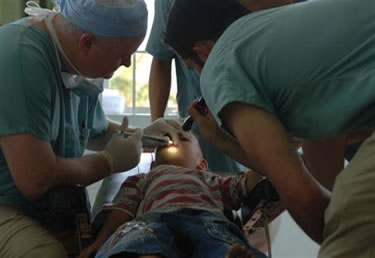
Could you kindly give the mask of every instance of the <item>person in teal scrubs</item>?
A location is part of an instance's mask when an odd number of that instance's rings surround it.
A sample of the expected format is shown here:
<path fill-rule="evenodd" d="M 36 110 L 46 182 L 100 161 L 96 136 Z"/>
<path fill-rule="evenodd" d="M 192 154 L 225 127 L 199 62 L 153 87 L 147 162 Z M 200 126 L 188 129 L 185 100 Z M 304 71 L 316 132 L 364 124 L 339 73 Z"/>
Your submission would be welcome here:
<path fill-rule="evenodd" d="M 153 56 L 151 66 L 149 82 L 149 96 L 152 121 L 164 116 L 170 92 L 171 86 L 172 61 L 174 60 L 177 85 L 177 100 L 179 117 L 184 118 L 189 115 L 187 109 L 193 101 L 202 95 L 199 80 L 199 73 L 193 69 L 186 67 L 182 59 L 178 57 L 175 52 L 163 43 L 163 35 L 167 21 L 168 14 L 173 4 L 174 0 L 159 0 L 154 2 L 154 6 L 155 14 L 149 38 L 147 44 L 146 51 Z M 198 137 L 200 145 L 205 157 L 209 164 L 209 171 L 215 171 L 236 172 L 245 170 L 244 166 L 234 160 L 206 140 L 201 133 L 198 124 L 194 123 L 192 130 L 194 134 Z M 243 0 L 242 2 L 249 10 L 254 11 L 285 5 L 293 3 L 292 0 L 253 1 Z M 252 240 L 260 250 L 266 251 L 267 247 L 264 240 L 265 233 L 260 231 L 252 235 Z M 276 235 L 278 226 L 276 221 L 271 226 L 271 233 L 272 237 Z"/>
<path fill-rule="evenodd" d="M 170 94 L 171 82 L 172 61 L 175 60 L 175 66 L 177 85 L 177 100 L 179 116 L 183 119 L 189 115 L 187 109 L 193 101 L 202 95 L 199 82 L 199 75 L 195 70 L 187 68 L 181 59 L 168 46 L 163 43 L 163 36 L 169 12 L 174 0 L 160 0 L 154 2 L 154 6 L 155 14 L 149 38 L 146 47 L 146 51 L 153 56 L 150 74 L 149 83 L 151 117 L 153 121 L 164 116 L 168 100 Z M 214 171 L 237 172 L 245 169 L 243 166 L 232 159 L 207 142 L 200 132 L 198 124 L 194 124 L 192 129 L 194 133 L 198 138 L 205 157 L 209 162 L 209 170 Z M 243 4 L 250 10 L 255 11 L 283 5 L 291 4 L 294 1 L 288 0 L 254 1 L 242 0 Z"/>
<path fill-rule="evenodd" d="M 179 115 L 182 119 L 189 115 L 187 109 L 193 100 L 201 96 L 199 81 L 199 75 L 195 70 L 189 69 L 184 65 L 183 60 L 177 57 L 175 53 L 162 42 L 162 37 L 167 19 L 168 13 L 174 1 L 175 0 L 160 0 L 154 2 L 155 15 L 149 39 L 146 47 L 146 51 L 153 56 L 149 82 L 151 116 L 153 120 L 163 117 L 170 93 L 171 81 L 171 72 L 172 60 L 175 60 L 175 67 L 177 83 L 177 100 Z M 205 157 L 209 162 L 209 170 L 214 171 L 236 172 L 244 170 L 243 166 L 231 159 L 226 155 L 217 150 L 214 146 L 207 143 L 200 133 L 199 126 L 195 123 L 192 129 L 194 133 L 198 138 Z"/>
<path fill-rule="evenodd" d="M 208 106 L 219 125 L 237 139 L 248 155 L 248 166 L 266 176 L 277 189 L 284 204 L 296 221 L 311 238 L 322 244 L 319 257 L 371 257 L 375 247 L 371 229 L 375 224 L 374 214 L 375 188 L 375 163 L 371 157 L 375 154 L 373 129 L 375 125 L 374 115 L 375 91 L 375 39 L 374 35 L 375 21 L 375 3 L 371 0 L 352 1 L 348 0 L 317 0 L 251 13 L 245 10 L 234 1 L 228 0 L 217 1 L 207 0 L 177 0 L 170 13 L 164 40 L 184 59 L 186 65 L 201 71 L 201 89 Z M 345 144 L 366 139 L 349 165 L 342 171 Z M 306 166 L 302 163 L 290 142 L 290 136 L 302 138 Z M 192 107 L 188 110 L 200 124 L 204 124 L 204 117 Z M 209 139 L 214 145 L 216 139 Z M 332 193 L 326 189 L 333 187 Z"/>
<path fill-rule="evenodd" d="M 135 129 L 134 135 L 126 138 L 114 131 L 127 129 L 127 118 L 121 125 L 107 120 L 99 100 L 99 95 L 103 89 L 103 78 L 110 78 L 119 66 L 131 66 L 130 58 L 144 39 L 147 27 L 147 9 L 144 1 L 112 1 L 108 4 L 102 1 L 66 0 L 61 2 L 60 12 L 38 8 L 30 5 L 24 11 L 37 17 L 25 18 L 0 28 L 0 125 L 0 257 L 67 257 L 67 250 L 54 238 L 63 235 L 63 223 L 52 212 L 47 195 L 61 185 L 88 185 L 114 173 L 128 170 L 138 165 L 142 148 L 141 138 L 143 133 L 141 129 Z M 169 128 L 167 123 L 161 120 L 144 129 L 148 134 L 155 135 L 176 131 Z M 82 156 L 85 148 L 99 152 L 93 154 Z M 58 197 L 63 200 L 65 195 Z"/>

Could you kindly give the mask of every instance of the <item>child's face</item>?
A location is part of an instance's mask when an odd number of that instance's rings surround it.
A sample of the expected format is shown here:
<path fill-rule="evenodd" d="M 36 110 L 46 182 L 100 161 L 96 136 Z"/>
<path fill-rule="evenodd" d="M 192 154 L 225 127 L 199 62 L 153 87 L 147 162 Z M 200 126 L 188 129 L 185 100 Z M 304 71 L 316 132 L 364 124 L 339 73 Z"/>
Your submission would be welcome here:
<path fill-rule="evenodd" d="M 201 151 L 200 146 L 196 137 L 190 133 L 185 136 L 179 135 L 180 141 L 175 145 L 171 145 L 166 147 L 162 147 L 158 148 L 156 152 L 155 165 L 167 164 L 179 166 L 187 168 L 198 169 L 202 169 L 198 166 L 200 166 L 203 159 L 203 155 Z"/>

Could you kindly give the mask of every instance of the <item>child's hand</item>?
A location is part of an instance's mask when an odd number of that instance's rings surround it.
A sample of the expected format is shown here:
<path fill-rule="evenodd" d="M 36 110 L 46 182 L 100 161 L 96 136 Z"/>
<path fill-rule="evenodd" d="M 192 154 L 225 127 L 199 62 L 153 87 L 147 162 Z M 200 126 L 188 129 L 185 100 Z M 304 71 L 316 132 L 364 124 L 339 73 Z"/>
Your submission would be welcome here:
<path fill-rule="evenodd" d="M 82 250 L 79 256 L 79 258 L 91 258 L 95 257 L 95 255 L 99 249 L 100 247 L 101 246 L 97 246 L 95 242 L 94 244 L 91 245 Z"/>

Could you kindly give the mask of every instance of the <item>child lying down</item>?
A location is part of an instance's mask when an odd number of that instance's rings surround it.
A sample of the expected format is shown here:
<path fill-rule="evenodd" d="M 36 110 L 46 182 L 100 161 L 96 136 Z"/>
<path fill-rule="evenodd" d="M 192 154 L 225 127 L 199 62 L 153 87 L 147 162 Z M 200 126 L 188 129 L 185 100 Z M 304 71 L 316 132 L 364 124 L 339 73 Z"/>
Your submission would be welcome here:
<path fill-rule="evenodd" d="M 156 152 L 154 168 L 148 173 L 128 177 L 122 185 L 112 204 L 104 206 L 97 218 L 106 218 L 95 242 L 82 251 L 80 257 L 100 257 L 140 257 L 144 258 L 177 257 L 213 258 L 226 257 L 267 257 L 249 245 L 241 230 L 224 216 L 224 209 L 238 210 L 241 206 L 242 201 L 246 198 L 261 178 L 261 176 L 251 171 L 242 174 L 230 176 L 220 176 L 206 171 L 208 163 L 204 158 L 197 139 L 191 134 L 180 136 L 180 141 L 178 145 L 159 148 Z"/>

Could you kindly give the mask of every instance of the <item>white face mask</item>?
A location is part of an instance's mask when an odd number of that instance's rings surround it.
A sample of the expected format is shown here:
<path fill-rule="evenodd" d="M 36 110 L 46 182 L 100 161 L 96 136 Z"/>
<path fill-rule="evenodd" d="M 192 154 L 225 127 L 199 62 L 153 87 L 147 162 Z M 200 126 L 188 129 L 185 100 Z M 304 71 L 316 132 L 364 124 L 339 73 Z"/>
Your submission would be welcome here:
<path fill-rule="evenodd" d="M 45 23 L 54 43 L 56 52 L 57 58 L 59 62 L 60 70 L 62 70 L 62 64 L 59 53 L 63 56 L 68 63 L 77 74 L 65 73 L 67 72 L 61 72 L 61 76 L 64 84 L 66 88 L 71 89 L 76 89 L 80 88 L 81 94 L 90 93 L 101 93 L 103 90 L 104 80 L 103 78 L 93 79 L 88 78 L 83 76 L 81 72 L 75 67 L 67 56 L 63 49 L 57 36 L 55 30 L 53 26 L 52 21 L 57 13 L 56 11 L 52 11 L 48 9 L 43 9 L 39 7 L 39 5 L 34 2 L 30 3 L 31 1 L 27 3 L 27 7 L 24 11 L 30 15 L 39 17 L 40 20 L 44 20 Z M 31 6 L 35 4 L 37 6 Z"/>
<path fill-rule="evenodd" d="M 61 74 L 65 87 L 69 89 L 73 89 L 80 88 L 84 87 L 85 89 L 90 90 L 90 89 L 95 93 L 100 93 L 103 91 L 104 79 L 102 78 L 92 79 L 64 72 L 61 73 Z"/>

